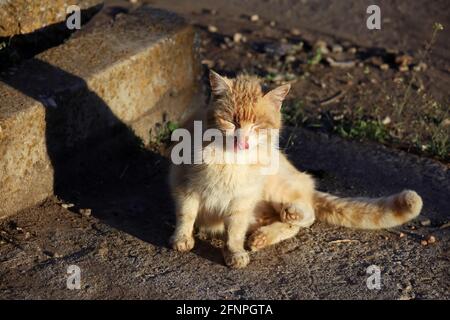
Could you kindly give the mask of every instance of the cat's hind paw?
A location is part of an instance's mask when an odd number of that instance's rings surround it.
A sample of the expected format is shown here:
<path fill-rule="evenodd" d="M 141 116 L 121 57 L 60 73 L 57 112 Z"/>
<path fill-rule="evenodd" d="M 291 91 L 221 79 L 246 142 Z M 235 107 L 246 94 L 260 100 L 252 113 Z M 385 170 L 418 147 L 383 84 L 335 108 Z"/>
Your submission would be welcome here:
<path fill-rule="evenodd" d="M 280 213 L 280 218 L 282 222 L 303 227 L 308 227 L 312 225 L 315 220 L 314 210 L 305 205 L 297 203 L 292 203 L 290 204 L 286 204 L 282 209 Z"/>
<path fill-rule="evenodd" d="M 267 246 L 268 242 L 268 241 L 267 237 L 265 233 L 259 230 L 251 234 L 248 240 L 247 244 L 251 251 L 257 251 Z"/>
<path fill-rule="evenodd" d="M 290 223 L 302 220 L 303 219 L 303 215 L 302 211 L 293 204 L 288 204 L 283 207 L 280 214 L 281 221 L 286 223 Z"/>

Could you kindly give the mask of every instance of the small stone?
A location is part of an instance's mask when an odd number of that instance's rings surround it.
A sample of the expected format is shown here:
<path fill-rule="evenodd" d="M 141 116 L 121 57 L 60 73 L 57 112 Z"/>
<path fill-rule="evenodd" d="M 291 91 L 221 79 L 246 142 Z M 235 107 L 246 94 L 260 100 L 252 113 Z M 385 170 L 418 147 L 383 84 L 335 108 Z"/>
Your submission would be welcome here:
<path fill-rule="evenodd" d="M 61 207 L 65 208 L 66 209 L 73 207 L 74 207 L 74 204 L 70 203 L 64 203 L 60 205 L 62 206 Z"/>
<path fill-rule="evenodd" d="M 244 36 L 240 33 L 235 33 L 233 36 L 233 41 L 236 43 L 240 43 L 242 41 L 243 37 Z"/>
<path fill-rule="evenodd" d="M 408 72 L 409 70 L 409 69 L 408 65 L 403 65 L 399 66 L 399 71 L 402 72 Z"/>
<path fill-rule="evenodd" d="M 90 209 L 80 209 L 79 212 L 81 214 L 84 216 L 88 217 L 91 216 L 92 210 Z"/>
<path fill-rule="evenodd" d="M 431 224 L 431 220 L 429 219 L 424 219 L 426 220 L 423 220 L 419 223 L 423 226 L 430 226 Z"/>
<path fill-rule="evenodd" d="M 382 124 L 385 125 L 387 125 L 391 123 L 391 118 L 388 116 L 387 116 L 382 120 Z"/>
<path fill-rule="evenodd" d="M 103 258 L 104 258 L 108 255 L 109 249 L 105 246 L 101 246 L 98 250 L 98 255 L 102 257 Z"/>
<path fill-rule="evenodd" d="M 201 11 L 202 14 L 208 14 L 215 15 L 217 14 L 217 10 L 213 9 L 211 9 L 203 8 Z"/>
<path fill-rule="evenodd" d="M 357 51 L 358 50 L 354 47 L 352 47 L 348 49 L 348 52 L 352 54 L 355 54 Z"/>
<path fill-rule="evenodd" d="M 290 28 L 290 33 L 295 36 L 299 36 L 301 33 L 299 29 L 297 28 L 292 28 L 291 30 Z"/>
<path fill-rule="evenodd" d="M 405 235 L 402 231 L 401 233 L 400 231 L 399 236 L 401 238 L 405 237 Z"/>
<path fill-rule="evenodd" d="M 427 240 L 428 244 L 431 244 L 436 242 L 436 238 L 432 235 L 430 235 Z"/>
<path fill-rule="evenodd" d="M 208 31 L 212 33 L 214 33 L 218 32 L 218 28 L 217 27 L 213 25 L 209 25 L 208 27 Z"/>
<path fill-rule="evenodd" d="M 338 44 L 334 44 L 332 47 L 332 52 L 335 53 L 341 53 L 343 52 L 343 48 L 342 46 Z"/>
<path fill-rule="evenodd" d="M 407 55 L 399 55 L 401 56 L 397 56 L 395 60 L 395 63 L 402 66 L 407 66 L 412 63 L 413 59 L 411 56 Z"/>
<path fill-rule="evenodd" d="M 444 119 L 441 123 L 441 124 L 444 128 L 449 127 L 450 127 L 450 118 L 448 118 Z"/>
<path fill-rule="evenodd" d="M 388 70 L 389 69 L 389 65 L 385 63 L 384 63 L 380 65 L 380 69 L 384 71 Z"/>
<path fill-rule="evenodd" d="M 250 17 L 250 21 L 255 22 L 259 20 L 259 16 L 256 14 L 255 14 Z"/>
<path fill-rule="evenodd" d="M 323 54 L 328 54 L 329 52 L 326 42 L 322 40 L 318 40 L 315 44 L 314 46 L 316 49 L 320 49 L 320 52 Z"/>
<path fill-rule="evenodd" d="M 275 27 L 276 26 L 276 22 L 274 21 L 270 21 L 269 25 L 272 27 Z"/>
<path fill-rule="evenodd" d="M 291 63 L 296 61 L 296 57 L 291 55 L 287 55 L 289 56 L 286 56 L 285 60 L 287 63 Z"/>
<path fill-rule="evenodd" d="M 421 245 L 423 246 L 427 246 L 428 245 L 428 241 L 426 240 L 421 240 Z"/>
<path fill-rule="evenodd" d="M 424 71 L 427 69 L 427 65 L 425 63 L 421 62 L 420 63 L 414 66 L 413 69 L 413 70 L 417 72 Z"/>

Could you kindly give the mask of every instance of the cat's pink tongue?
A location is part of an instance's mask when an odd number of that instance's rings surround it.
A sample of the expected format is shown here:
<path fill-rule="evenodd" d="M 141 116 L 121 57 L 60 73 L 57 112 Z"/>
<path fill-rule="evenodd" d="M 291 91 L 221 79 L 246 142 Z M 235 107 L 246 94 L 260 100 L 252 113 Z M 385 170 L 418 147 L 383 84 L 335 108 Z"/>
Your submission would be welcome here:
<path fill-rule="evenodd" d="M 240 150 L 249 149 L 249 145 L 248 141 L 238 141 L 238 140 L 236 137 L 234 140 L 234 151 Z"/>

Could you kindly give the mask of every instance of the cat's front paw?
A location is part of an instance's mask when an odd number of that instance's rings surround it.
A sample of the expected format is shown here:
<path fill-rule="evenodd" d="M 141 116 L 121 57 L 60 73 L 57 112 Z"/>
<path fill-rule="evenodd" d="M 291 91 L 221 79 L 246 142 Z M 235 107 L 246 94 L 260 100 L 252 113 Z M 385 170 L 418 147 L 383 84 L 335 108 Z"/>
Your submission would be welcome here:
<path fill-rule="evenodd" d="M 224 257 L 226 265 L 232 268 L 238 269 L 246 267 L 249 264 L 250 258 L 248 253 L 244 251 L 240 252 L 236 252 L 232 253 L 228 251 L 224 251 Z"/>
<path fill-rule="evenodd" d="M 174 235 L 171 240 L 172 248 L 177 251 L 182 252 L 190 251 L 194 246 L 195 242 L 194 237 L 185 235 L 179 236 Z"/>

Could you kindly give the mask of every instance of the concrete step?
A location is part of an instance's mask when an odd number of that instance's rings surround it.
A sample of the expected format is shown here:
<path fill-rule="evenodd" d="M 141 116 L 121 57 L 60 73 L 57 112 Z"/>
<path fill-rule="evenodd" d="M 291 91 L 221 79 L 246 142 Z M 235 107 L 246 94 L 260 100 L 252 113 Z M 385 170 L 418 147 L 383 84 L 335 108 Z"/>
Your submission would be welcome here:
<path fill-rule="evenodd" d="M 0 204 L 0 218 L 37 203 L 55 192 L 56 184 L 71 184 L 60 175 L 63 167 L 68 171 L 73 160 L 82 157 L 78 164 L 86 165 L 86 161 L 95 161 L 94 157 L 88 157 L 94 151 L 111 149 L 111 142 L 115 145 L 132 144 L 137 146 L 150 140 L 149 131 L 154 125 L 167 119 L 178 120 L 193 106 L 204 101 L 200 84 L 200 66 L 197 56 L 194 31 L 184 20 L 172 13 L 147 7 L 141 7 L 128 14 L 120 14 L 109 20 L 104 19 L 77 33 L 62 45 L 50 49 L 2 75 L 0 79 Z"/>
<path fill-rule="evenodd" d="M 82 10 L 100 4 L 102 0 L 54 0 L 50 1 L 46 0 L 16 0 L 12 1 L 0 1 L 0 37 L 9 37 L 13 35 L 26 34 L 34 31 L 65 20 L 66 16 L 66 9 L 71 5 L 76 5 Z"/>

